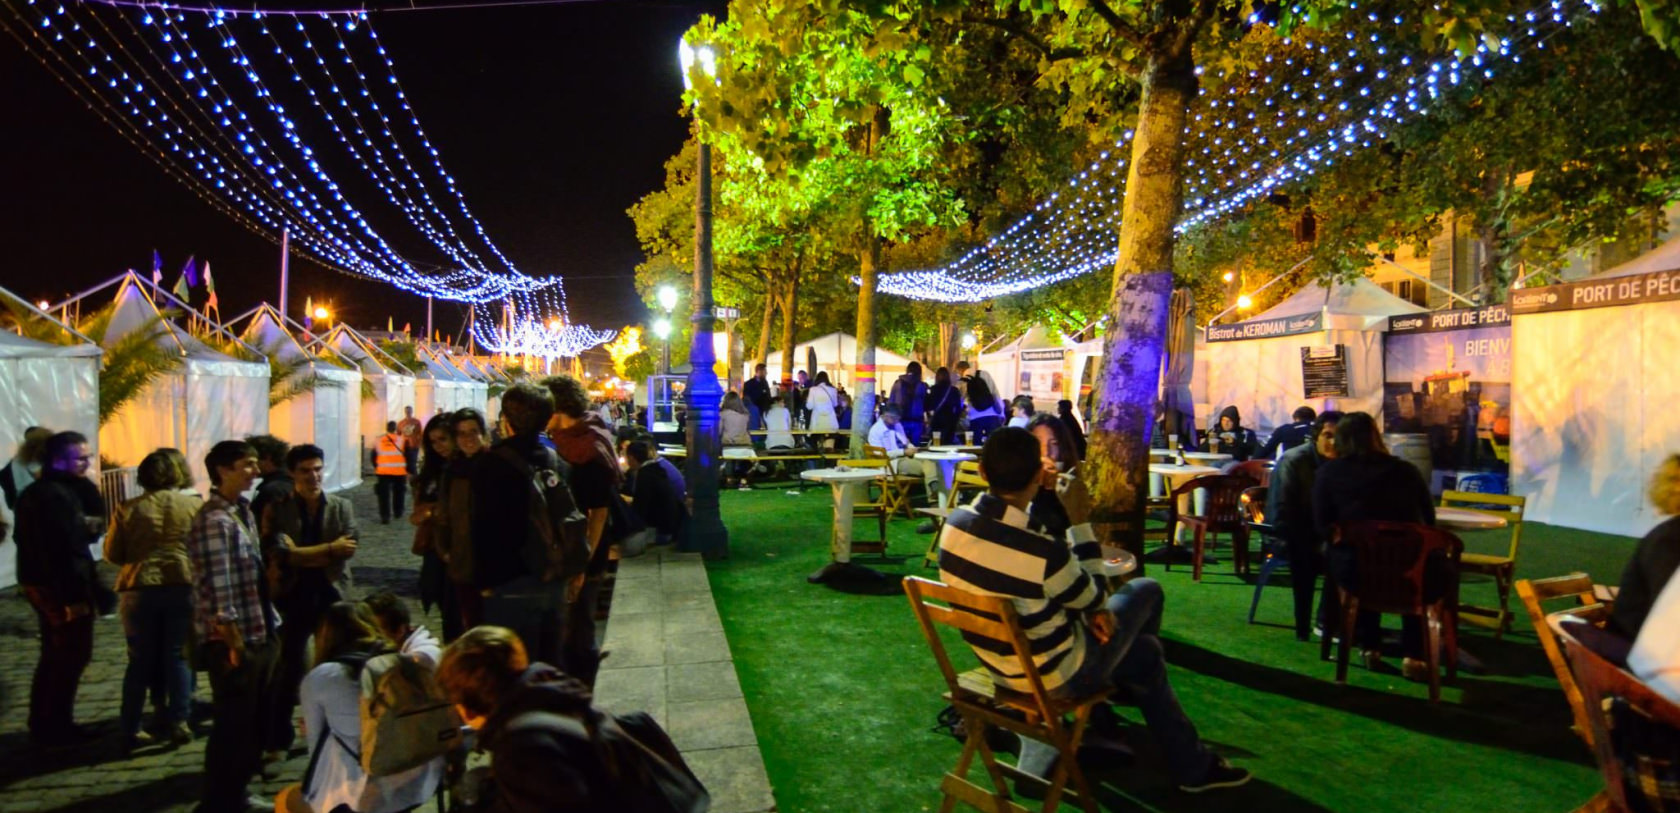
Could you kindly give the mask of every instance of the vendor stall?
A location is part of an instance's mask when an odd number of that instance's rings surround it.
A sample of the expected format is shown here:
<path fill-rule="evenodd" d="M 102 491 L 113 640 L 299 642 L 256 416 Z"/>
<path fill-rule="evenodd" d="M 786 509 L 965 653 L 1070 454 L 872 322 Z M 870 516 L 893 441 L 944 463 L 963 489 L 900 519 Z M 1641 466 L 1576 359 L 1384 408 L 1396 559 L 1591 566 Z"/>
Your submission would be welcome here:
<path fill-rule="evenodd" d="M 371 448 L 375 440 L 384 433 L 387 422 L 402 420 L 405 416 L 404 407 L 415 407 L 415 377 L 402 365 L 358 332 L 340 323 L 310 348 L 322 347 L 358 366 L 364 379 L 372 389 L 372 395 L 361 400 L 358 409 L 360 417 L 357 426 L 361 448 Z"/>
<path fill-rule="evenodd" d="M 793 371 L 805 369 L 803 362 L 809 349 L 814 349 L 818 360 L 818 370 L 827 372 L 832 385 L 838 388 L 854 389 L 857 343 L 852 335 L 842 332 L 838 332 L 798 344 L 795 349 Z M 890 388 L 893 380 L 903 373 L 911 359 L 877 346 L 875 354 L 877 392 L 884 395 Z M 775 382 L 792 373 L 784 366 L 781 351 L 769 353 L 766 360 L 769 380 Z M 931 370 L 924 372 L 924 380 L 931 382 Z M 759 362 L 751 361 L 747 363 L 749 369 Z M 813 378 L 817 371 L 809 371 Z"/>

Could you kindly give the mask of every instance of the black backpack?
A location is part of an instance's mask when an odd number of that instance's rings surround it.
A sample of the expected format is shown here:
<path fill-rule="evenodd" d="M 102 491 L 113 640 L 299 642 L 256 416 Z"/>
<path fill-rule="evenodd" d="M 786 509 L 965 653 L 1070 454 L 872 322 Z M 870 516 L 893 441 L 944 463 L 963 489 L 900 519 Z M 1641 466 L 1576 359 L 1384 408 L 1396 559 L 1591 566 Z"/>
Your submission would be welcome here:
<path fill-rule="evenodd" d="M 618 716 L 590 711 L 590 722 L 567 714 L 532 710 L 516 716 L 509 724 L 509 729 L 530 724 L 551 730 L 560 729 L 594 750 L 606 770 L 605 780 L 611 783 L 599 808 L 644 813 L 704 813 L 710 809 L 710 795 L 686 763 L 666 732 L 645 711 Z"/>
<path fill-rule="evenodd" d="M 585 572 L 589 565 L 591 551 L 587 533 L 587 518 L 579 509 L 567 484 L 561 461 L 553 451 L 538 447 L 544 458 L 537 466 L 508 445 L 500 445 L 493 450 L 530 481 L 528 508 L 528 533 L 520 549 L 520 557 L 529 573 L 540 575 L 544 581 L 565 581 Z"/>

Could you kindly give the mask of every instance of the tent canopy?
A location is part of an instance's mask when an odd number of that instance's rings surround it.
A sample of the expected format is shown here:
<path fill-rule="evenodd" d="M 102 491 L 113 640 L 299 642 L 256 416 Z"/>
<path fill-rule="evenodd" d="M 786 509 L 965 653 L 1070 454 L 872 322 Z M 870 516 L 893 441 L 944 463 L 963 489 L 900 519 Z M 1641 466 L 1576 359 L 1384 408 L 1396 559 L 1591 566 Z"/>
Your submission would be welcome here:
<path fill-rule="evenodd" d="M 269 407 L 270 432 L 293 444 L 312 443 L 326 451 L 323 475 L 325 489 L 338 492 L 361 483 L 361 452 L 360 429 L 361 372 L 329 363 L 308 352 L 290 331 L 283 316 L 265 302 L 252 310 L 242 340 L 288 364 L 298 366 L 291 379 L 313 375 L 318 380 L 312 390 L 298 394 L 284 402 Z"/>
<path fill-rule="evenodd" d="M 1316 284 L 1309 284 L 1281 302 L 1248 321 L 1311 315 L 1322 310 L 1327 316 L 1326 328 L 1365 329 L 1379 326 L 1386 327 L 1386 317 L 1422 312 L 1426 309 L 1391 294 L 1367 278 L 1361 277 L 1351 282 L 1335 282 L 1329 289 Z"/>
<path fill-rule="evenodd" d="M 1648 252 L 1634 259 L 1595 275 L 1596 278 L 1629 276 L 1680 269 L 1680 239 L 1670 239 Z"/>
<path fill-rule="evenodd" d="M 804 367 L 808 348 L 815 348 L 820 369 L 829 373 L 832 382 L 836 387 L 850 384 L 850 373 L 856 366 L 857 341 L 853 335 L 842 332 L 836 332 L 797 344 L 794 353 L 794 362 L 791 368 L 784 366 L 781 351 L 770 352 L 763 362 L 768 366 L 771 380 L 779 380 Z M 890 386 L 890 381 L 905 370 L 911 359 L 877 346 L 875 356 L 877 386 Z"/>

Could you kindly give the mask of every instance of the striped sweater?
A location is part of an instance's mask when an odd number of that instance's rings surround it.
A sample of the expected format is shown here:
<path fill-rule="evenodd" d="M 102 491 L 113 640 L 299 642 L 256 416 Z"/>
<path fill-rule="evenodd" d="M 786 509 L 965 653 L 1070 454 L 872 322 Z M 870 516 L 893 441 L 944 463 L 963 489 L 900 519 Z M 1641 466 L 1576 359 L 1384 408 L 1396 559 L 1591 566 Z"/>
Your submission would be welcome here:
<path fill-rule="evenodd" d="M 1102 588 L 1082 564 L 1094 570 L 1100 565 L 1100 549 L 1088 523 L 1071 528 L 1066 541 L 1048 536 L 1035 518 L 989 494 L 983 494 L 968 506 L 961 507 L 952 514 L 941 531 L 939 563 L 941 580 L 953 587 L 980 594 L 1010 598 L 1031 647 L 1031 652 L 1046 691 L 1057 689 L 1076 673 L 1085 658 L 1089 634 L 1079 613 L 1100 606 Z M 1023 692 L 1032 690 L 1011 643 L 965 632 L 964 638 L 1001 686 Z"/>

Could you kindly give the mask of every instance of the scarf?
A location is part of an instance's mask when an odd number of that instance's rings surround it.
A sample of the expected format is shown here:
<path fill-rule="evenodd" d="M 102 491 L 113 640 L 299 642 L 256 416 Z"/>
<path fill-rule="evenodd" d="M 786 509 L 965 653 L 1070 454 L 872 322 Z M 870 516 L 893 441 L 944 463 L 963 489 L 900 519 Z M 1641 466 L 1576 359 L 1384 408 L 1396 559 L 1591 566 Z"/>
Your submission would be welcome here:
<path fill-rule="evenodd" d="M 614 449 L 614 435 L 597 413 L 586 412 L 575 424 L 564 428 L 556 426 L 550 430 L 549 437 L 555 444 L 557 453 L 571 466 L 583 466 L 599 458 L 612 473 L 612 481 L 615 486 L 622 480 L 622 474 Z"/>

